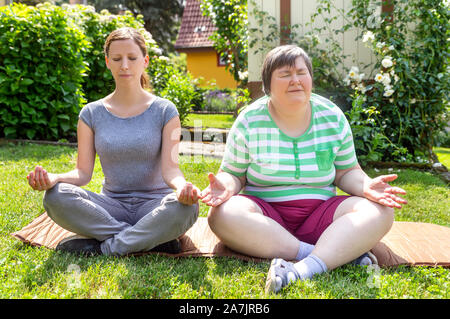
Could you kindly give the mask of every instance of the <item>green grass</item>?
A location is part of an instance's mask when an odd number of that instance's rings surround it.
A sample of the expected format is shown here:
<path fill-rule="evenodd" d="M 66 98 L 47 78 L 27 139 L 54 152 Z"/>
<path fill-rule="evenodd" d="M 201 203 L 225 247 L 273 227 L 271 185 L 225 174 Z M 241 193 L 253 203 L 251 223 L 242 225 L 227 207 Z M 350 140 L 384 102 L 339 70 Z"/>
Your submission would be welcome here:
<path fill-rule="evenodd" d="M 202 126 L 202 128 L 209 128 L 230 129 L 235 119 L 232 114 L 198 114 L 190 113 L 187 118 L 186 122 L 184 126 L 192 127 L 197 126 Z"/>
<path fill-rule="evenodd" d="M 450 148 L 436 147 L 432 149 L 436 154 L 440 162 L 444 165 L 449 169 L 450 169 Z"/>
<path fill-rule="evenodd" d="M 264 283 L 269 264 L 265 262 L 261 263 L 246 262 L 230 258 L 173 258 L 156 255 L 147 255 L 139 257 L 115 257 L 101 256 L 89 258 L 79 257 L 41 247 L 30 247 L 13 238 L 8 234 L 22 228 L 43 212 L 42 201 L 43 193 L 34 191 L 26 183 L 26 175 L 38 162 L 51 171 L 60 172 L 73 168 L 76 158 L 76 150 L 72 148 L 26 144 L 22 145 L 8 145 L 0 146 L 0 267 L 0 298 L 264 298 Z M 380 285 L 371 288 L 368 284 L 372 273 L 365 268 L 348 265 L 306 281 L 294 283 L 273 298 L 449 298 L 450 270 L 445 268 L 411 267 L 383 268 L 377 276 Z M 407 169 L 398 171 L 399 179 L 393 184 L 407 189 L 409 204 L 396 213 L 396 220 L 423 221 L 449 226 L 449 188 L 437 177 L 429 173 Z M 218 171 L 219 160 L 198 157 L 192 158 L 183 156 L 181 160 L 181 166 L 187 178 L 202 189 L 207 185 L 206 173 Z M 100 192 L 103 176 L 97 159 L 93 181 L 85 188 Z M 367 170 L 371 176 L 387 173 L 387 170 Z M 206 216 L 208 209 L 201 203 L 200 216 Z"/>

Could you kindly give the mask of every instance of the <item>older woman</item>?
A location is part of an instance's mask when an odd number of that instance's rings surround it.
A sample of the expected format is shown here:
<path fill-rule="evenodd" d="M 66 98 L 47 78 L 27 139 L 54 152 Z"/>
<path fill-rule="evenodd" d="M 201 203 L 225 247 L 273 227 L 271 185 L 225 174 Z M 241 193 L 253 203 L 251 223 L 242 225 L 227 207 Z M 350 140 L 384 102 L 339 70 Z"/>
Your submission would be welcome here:
<path fill-rule="evenodd" d="M 313 84 L 313 75 L 310 59 L 301 48 L 291 45 L 276 47 L 267 54 L 262 70 L 263 88 L 266 96 L 258 100 L 241 112 L 230 131 L 225 154 L 218 175 L 209 174 L 210 185 L 201 193 L 202 201 L 211 207 L 208 217 L 209 225 L 216 235 L 229 247 L 239 252 L 258 257 L 273 258 L 266 282 L 266 292 L 276 292 L 293 280 L 310 278 L 315 274 L 331 270 L 364 255 L 389 231 L 393 222 L 394 208 L 399 208 L 407 202 L 396 194 L 405 194 L 404 190 L 386 184 L 396 179 L 397 175 L 386 175 L 371 179 L 361 168 L 356 158 L 351 129 L 342 111 L 332 102 L 311 92 Z M 352 196 L 336 196 L 336 186 Z M 294 264 L 285 260 L 298 260 Z"/>

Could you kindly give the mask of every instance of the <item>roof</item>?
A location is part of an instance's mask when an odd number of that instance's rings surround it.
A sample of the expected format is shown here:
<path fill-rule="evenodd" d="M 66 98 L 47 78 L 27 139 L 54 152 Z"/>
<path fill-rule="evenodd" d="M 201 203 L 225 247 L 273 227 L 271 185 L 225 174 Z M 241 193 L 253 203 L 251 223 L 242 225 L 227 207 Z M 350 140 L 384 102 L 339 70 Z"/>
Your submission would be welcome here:
<path fill-rule="evenodd" d="M 214 23 L 207 17 L 202 15 L 202 13 L 199 0 L 187 0 L 185 6 L 183 13 L 181 25 L 175 45 L 175 49 L 196 48 L 206 48 L 213 47 L 213 41 L 208 39 L 216 29 Z"/>

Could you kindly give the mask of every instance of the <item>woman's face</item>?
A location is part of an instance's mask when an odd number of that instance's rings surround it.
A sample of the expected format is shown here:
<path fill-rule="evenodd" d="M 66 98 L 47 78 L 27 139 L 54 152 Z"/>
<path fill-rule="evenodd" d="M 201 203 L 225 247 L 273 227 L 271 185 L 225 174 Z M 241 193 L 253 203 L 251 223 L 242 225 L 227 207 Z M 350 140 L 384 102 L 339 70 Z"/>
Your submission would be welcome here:
<path fill-rule="evenodd" d="M 295 61 L 295 65 L 292 67 L 288 66 L 284 66 L 274 70 L 272 74 L 270 92 L 271 90 L 271 98 L 280 105 L 298 105 L 308 103 L 310 98 L 312 87 L 312 79 L 304 60 L 302 57 L 298 57 Z"/>
<path fill-rule="evenodd" d="M 149 59 L 148 55 L 144 56 L 138 45 L 131 39 L 124 40 L 116 40 L 111 42 L 108 55 L 105 59 L 108 69 L 110 69 L 115 80 L 116 84 L 123 83 L 135 83 L 140 86 L 140 78 L 145 69 L 148 65 Z"/>

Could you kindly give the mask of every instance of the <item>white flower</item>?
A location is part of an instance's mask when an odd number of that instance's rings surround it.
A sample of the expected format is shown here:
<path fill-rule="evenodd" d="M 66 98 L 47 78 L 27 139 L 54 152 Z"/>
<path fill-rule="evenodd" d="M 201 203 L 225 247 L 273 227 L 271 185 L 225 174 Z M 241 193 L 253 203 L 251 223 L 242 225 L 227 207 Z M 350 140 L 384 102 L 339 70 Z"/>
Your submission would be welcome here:
<path fill-rule="evenodd" d="M 391 96 L 394 92 L 394 90 L 390 89 L 388 90 L 386 90 L 383 95 L 383 96 L 387 97 Z"/>
<path fill-rule="evenodd" d="M 390 103 L 393 103 L 394 101 L 393 97 L 392 99 L 391 97 L 389 100 Z"/>
<path fill-rule="evenodd" d="M 96 11 L 95 12 L 95 7 L 91 5 L 88 5 L 85 7 L 87 12 L 95 13 Z"/>
<path fill-rule="evenodd" d="M 394 77 L 394 81 L 396 82 L 400 80 L 398 79 L 400 79 L 398 75 L 395 74 Z"/>
<path fill-rule="evenodd" d="M 363 73 L 359 74 L 359 81 L 362 81 L 365 75 L 366 74 Z"/>
<path fill-rule="evenodd" d="M 375 80 L 377 82 L 381 82 L 383 79 L 383 75 L 379 73 L 377 75 L 376 73 Z"/>
<path fill-rule="evenodd" d="M 163 56 L 162 55 L 158 57 L 159 60 L 166 61 L 168 62 L 169 60 L 169 58 L 165 56 Z"/>
<path fill-rule="evenodd" d="M 385 46 L 385 42 L 378 42 L 376 45 L 376 47 L 380 49 L 384 47 Z"/>
<path fill-rule="evenodd" d="M 350 80 L 349 76 L 347 76 L 344 78 L 344 82 L 346 85 L 350 85 Z"/>
<path fill-rule="evenodd" d="M 351 79 L 355 79 L 357 77 L 357 73 L 352 70 L 349 72 L 349 76 Z"/>
<path fill-rule="evenodd" d="M 383 77 L 383 79 L 381 80 L 383 84 L 383 85 L 387 86 L 391 83 L 391 79 L 389 75 L 390 74 L 384 74 Z"/>
<path fill-rule="evenodd" d="M 393 65 L 392 58 L 388 56 L 384 58 L 381 63 L 384 66 L 382 67 L 388 68 L 392 66 Z"/>
<path fill-rule="evenodd" d="M 363 40 L 361 41 L 366 42 L 369 40 L 374 41 L 375 38 L 373 32 L 369 31 L 367 31 L 363 36 Z"/>
<path fill-rule="evenodd" d="M 362 83 L 358 84 L 358 85 L 356 89 L 361 92 L 364 93 L 366 92 L 366 88 L 363 83 Z"/>
<path fill-rule="evenodd" d="M 354 71 L 355 73 L 359 73 L 359 68 L 356 66 L 352 66 L 351 69 L 351 71 Z"/>
<path fill-rule="evenodd" d="M 416 99 L 414 98 L 413 97 L 410 101 L 410 104 L 412 104 L 416 103 Z"/>
<path fill-rule="evenodd" d="M 388 47 L 388 50 L 391 51 L 395 50 L 394 46 L 392 45 Z"/>
<path fill-rule="evenodd" d="M 160 48 L 154 47 L 150 49 L 155 53 L 155 54 L 160 55 L 162 54 L 162 50 Z"/>
<path fill-rule="evenodd" d="M 243 71 L 245 72 L 238 71 L 239 78 L 240 80 L 244 80 L 248 78 L 248 71 Z"/>

